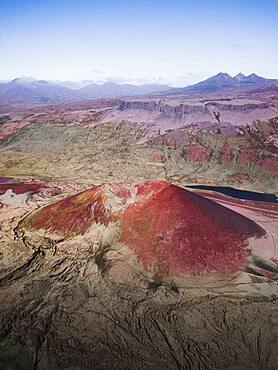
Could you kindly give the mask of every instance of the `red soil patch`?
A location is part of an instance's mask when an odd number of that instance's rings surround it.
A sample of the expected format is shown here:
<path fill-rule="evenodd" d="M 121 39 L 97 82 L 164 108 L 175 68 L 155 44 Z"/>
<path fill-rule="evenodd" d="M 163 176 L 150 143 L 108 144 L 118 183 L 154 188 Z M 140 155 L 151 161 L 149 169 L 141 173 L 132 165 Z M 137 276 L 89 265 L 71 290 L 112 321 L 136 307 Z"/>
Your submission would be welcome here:
<path fill-rule="evenodd" d="M 0 194 L 4 194 L 8 189 L 10 189 L 16 194 L 21 194 L 29 192 L 34 193 L 39 191 L 43 186 L 43 184 L 41 183 L 16 183 L 10 183 L 4 182 L 6 183 L 0 183 Z"/>
<path fill-rule="evenodd" d="M 161 163 L 165 162 L 165 157 L 163 155 L 159 154 L 156 154 L 152 155 L 151 159 L 155 162 L 163 162 Z"/>
<path fill-rule="evenodd" d="M 116 183 L 115 185 L 114 183 L 113 189 L 116 196 L 123 199 L 127 199 L 131 197 L 131 194 L 130 187 L 125 184 L 121 183 Z"/>
<path fill-rule="evenodd" d="M 208 162 L 210 159 L 212 154 L 212 150 L 211 148 L 207 148 L 197 144 L 195 145 L 191 145 L 189 148 L 187 156 L 187 160 L 191 161 L 195 161 Z"/>
<path fill-rule="evenodd" d="M 165 137 L 165 141 L 167 145 L 174 146 L 181 145 L 185 142 L 186 142 L 187 137 L 187 133 L 180 130 L 176 130 L 166 133 Z"/>
<path fill-rule="evenodd" d="M 261 162 L 261 166 L 263 170 L 267 172 L 271 172 L 275 173 L 278 172 L 278 157 L 270 157 L 263 159 Z"/>
<path fill-rule="evenodd" d="M 226 139 L 222 147 L 219 155 L 219 159 L 220 163 L 227 165 L 228 163 L 232 161 L 233 157 L 233 152 L 227 140 Z"/>
<path fill-rule="evenodd" d="M 239 182 L 246 181 L 250 180 L 249 179 L 249 175 L 245 173 L 235 173 L 233 174 L 228 176 L 229 179 L 232 180 Z"/>
<path fill-rule="evenodd" d="M 143 183 L 137 185 L 137 191 L 136 195 L 139 196 L 145 195 L 150 197 L 152 195 L 157 193 L 165 188 L 169 186 L 169 184 L 163 181 L 147 181 Z"/>
<path fill-rule="evenodd" d="M 153 266 L 160 275 L 172 275 L 184 272 L 219 271 L 236 270 L 245 263 L 249 252 L 247 248 L 247 238 L 254 236 L 261 237 L 265 232 L 252 221 L 224 207 L 184 189 L 164 183 L 154 182 L 153 186 L 158 190 L 152 196 L 130 205 L 122 212 L 121 235 L 122 241 L 132 249 L 146 267 Z M 150 192 L 151 183 L 146 184 L 146 193 Z M 140 188 L 140 194 L 144 194 L 144 183 Z"/>
<path fill-rule="evenodd" d="M 252 163 L 258 159 L 258 153 L 254 150 L 244 150 L 240 152 L 239 151 L 237 159 L 237 163 L 240 164 L 244 165 L 245 164 Z"/>
<path fill-rule="evenodd" d="M 103 201 L 104 199 L 102 188 L 101 186 L 97 186 L 85 191 L 44 207 L 37 212 L 33 214 L 31 218 L 28 222 L 30 226 L 36 229 L 43 229 L 61 234 L 67 237 L 85 233 L 93 223 L 106 223 L 109 221 L 110 215 L 106 209 Z"/>

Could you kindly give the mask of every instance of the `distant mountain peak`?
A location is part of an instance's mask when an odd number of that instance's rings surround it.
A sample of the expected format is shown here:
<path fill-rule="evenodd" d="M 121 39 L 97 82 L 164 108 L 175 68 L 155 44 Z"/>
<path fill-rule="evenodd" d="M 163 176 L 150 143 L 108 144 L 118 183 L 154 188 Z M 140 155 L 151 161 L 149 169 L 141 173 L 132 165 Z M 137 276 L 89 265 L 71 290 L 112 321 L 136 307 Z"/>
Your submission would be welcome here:
<path fill-rule="evenodd" d="M 24 84 L 25 83 L 31 83 L 36 81 L 36 79 L 34 77 L 30 76 L 21 76 L 23 77 L 19 77 L 12 80 L 12 82 L 20 83 Z"/>
<path fill-rule="evenodd" d="M 231 77 L 228 73 L 224 72 L 220 72 L 217 74 L 215 75 L 217 76 L 230 77 Z"/>
<path fill-rule="evenodd" d="M 246 77 L 253 78 L 258 78 L 256 77 L 263 78 L 254 73 L 251 74 Z"/>
<path fill-rule="evenodd" d="M 266 82 L 269 80 L 267 79 L 266 79 L 254 73 L 253 73 L 249 75 L 244 78 L 243 82 L 254 83 L 259 83 Z"/>
<path fill-rule="evenodd" d="M 214 84 L 221 85 L 223 84 L 228 85 L 232 84 L 234 80 L 233 79 L 229 74 L 224 72 L 221 72 L 211 77 L 206 80 L 202 81 L 196 85 L 201 85 L 209 83 L 209 84 L 213 83 Z"/>
<path fill-rule="evenodd" d="M 235 76 L 234 75 L 234 79 L 239 81 L 245 78 L 246 76 L 242 73 L 241 72 L 239 73 Z"/>
<path fill-rule="evenodd" d="M 226 80 L 229 80 L 233 78 L 227 73 L 225 72 L 219 72 L 219 73 L 212 77 L 213 78 L 218 78 Z"/>
<path fill-rule="evenodd" d="M 273 85 L 278 83 L 278 80 L 264 78 L 254 73 L 247 76 L 240 72 L 236 76 L 232 77 L 227 73 L 223 72 L 219 72 L 219 73 L 215 75 L 197 83 L 193 85 L 182 88 L 177 88 L 162 94 L 165 95 L 168 93 L 171 95 L 175 94 L 179 95 L 188 94 L 201 94 L 214 93 L 212 92 L 244 88 L 252 88 L 255 86 L 259 88 L 263 86 L 268 86 Z"/>

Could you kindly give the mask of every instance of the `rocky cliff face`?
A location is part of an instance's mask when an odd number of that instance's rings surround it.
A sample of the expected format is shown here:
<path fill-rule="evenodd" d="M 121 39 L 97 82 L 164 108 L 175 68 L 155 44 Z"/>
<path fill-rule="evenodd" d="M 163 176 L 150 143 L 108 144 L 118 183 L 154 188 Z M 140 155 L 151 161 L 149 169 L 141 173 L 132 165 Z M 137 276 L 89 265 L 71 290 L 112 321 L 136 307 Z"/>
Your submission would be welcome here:
<path fill-rule="evenodd" d="M 172 105 L 165 103 L 161 101 L 122 101 L 119 105 L 118 109 L 124 111 L 124 110 L 139 109 L 150 111 L 157 111 L 162 113 L 166 116 L 172 118 L 182 119 L 183 115 L 188 114 L 202 113 L 205 114 L 207 113 L 206 107 L 203 105 L 195 105 L 197 106 L 182 103 L 177 105 Z"/>
<path fill-rule="evenodd" d="M 278 103 L 274 100 L 265 100 L 241 98 L 235 99 L 228 98 L 210 100 L 206 99 L 194 100 L 178 98 L 166 99 L 130 100 L 122 100 L 117 108 L 120 113 L 113 113 L 115 117 L 130 119 L 136 119 L 131 113 L 136 113 L 138 123 L 146 116 L 147 111 L 149 114 L 149 118 L 155 126 L 165 129 L 169 128 L 178 127 L 185 125 L 209 122 L 211 127 L 214 123 L 223 123 L 235 125 L 241 125 L 249 123 L 257 119 L 269 119 L 278 115 Z"/>
<path fill-rule="evenodd" d="M 240 104 L 236 104 L 231 100 L 224 101 L 220 102 L 211 102 L 201 101 L 194 104 L 187 103 L 177 103 L 173 105 L 171 101 L 167 102 L 159 101 L 126 101 L 122 100 L 119 104 L 118 109 L 123 111 L 133 109 L 140 109 L 150 111 L 158 111 L 164 113 L 167 117 L 180 118 L 185 114 L 203 113 L 204 114 L 208 113 L 208 107 L 214 107 L 218 110 L 239 112 L 250 111 L 256 109 L 261 109 L 274 108 L 277 106 L 272 102 L 244 102 L 244 101 Z"/>

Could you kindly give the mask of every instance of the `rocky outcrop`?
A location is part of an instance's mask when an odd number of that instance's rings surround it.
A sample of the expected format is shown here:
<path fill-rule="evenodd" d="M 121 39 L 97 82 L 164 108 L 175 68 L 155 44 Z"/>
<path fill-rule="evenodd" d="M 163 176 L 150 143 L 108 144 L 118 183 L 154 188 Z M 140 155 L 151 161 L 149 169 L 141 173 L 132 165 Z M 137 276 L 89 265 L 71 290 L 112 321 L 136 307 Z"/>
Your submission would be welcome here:
<path fill-rule="evenodd" d="M 23 204 L 27 203 L 27 201 L 31 199 L 31 194 L 27 192 L 23 194 L 16 194 L 10 189 L 8 189 L 4 194 L 0 195 L 0 204 L 5 205 L 14 205 L 14 206 Z"/>
<path fill-rule="evenodd" d="M 181 119 L 184 115 L 200 113 L 206 114 L 207 110 L 205 106 L 201 104 L 197 105 L 184 104 L 172 105 L 159 101 L 122 101 L 119 105 L 118 109 L 123 111 L 125 110 L 138 109 L 150 111 L 157 111 L 161 113 L 170 118 L 174 118 Z"/>
<path fill-rule="evenodd" d="M 188 134 L 186 131 L 182 130 L 171 130 L 164 135 L 164 143 L 167 145 L 175 147 L 178 146 L 182 147 L 183 146 L 187 144 L 188 138 Z"/>
<path fill-rule="evenodd" d="M 259 155 L 257 151 L 253 149 L 250 149 L 246 150 L 241 150 L 237 153 L 237 157 L 236 160 L 239 166 L 249 164 L 256 163 L 257 160 Z"/>
<path fill-rule="evenodd" d="M 213 106 L 215 106 L 218 110 L 223 111 L 243 112 L 250 111 L 257 109 L 261 110 L 273 107 L 275 107 L 274 103 L 270 102 L 262 102 L 258 101 L 253 103 L 252 102 L 240 104 L 233 104 L 232 102 L 228 103 L 218 102 L 213 102 Z"/>
<path fill-rule="evenodd" d="M 265 123 L 259 122 L 251 126 L 241 127 L 228 134 L 223 134 L 222 129 L 217 133 L 209 131 L 194 131 L 189 128 L 182 128 L 170 130 L 164 134 L 160 134 L 148 140 L 152 145 L 167 148 L 168 153 L 175 152 L 175 163 L 180 155 L 187 163 L 195 162 L 206 164 L 205 169 L 211 169 L 219 167 L 219 171 L 223 171 L 223 168 L 228 169 L 226 179 L 228 183 L 249 183 L 251 178 L 255 181 L 261 176 L 261 172 L 266 173 L 272 176 L 276 176 L 277 170 L 277 149 L 272 143 L 264 140 L 278 130 L 275 119 Z M 205 176 L 192 180 L 198 182 L 205 181 Z M 179 170 L 177 167 L 176 172 L 180 172 L 183 164 L 179 164 Z M 240 177 L 232 175 L 241 173 Z M 169 161 L 166 158 L 166 166 Z"/>
<path fill-rule="evenodd" d="M 161 162 L 161 163 L 165 162 L 165 157 L 161 154 L 155 154 L 153 155 L 152 156 L 152 160 L 155 162 Z"/>
<path fill-rule="evenodd" d="M 223 145 L 220 150 L 219 155 L 219 163 L 224 165 L 228 165 L 233 159 L 234 155 L 233 151 L 227 140 L 226 139 Z"/>
<path fill-rule="evenodd" d="M 273 173 L 278 173 L 278 157 L 276 157 L 272 156 L 274 157 L 269 157 L 262 159 L 260 163 L 261 165 L 262 170 L 266 172 Z"/>
<path fill-rule="evenodd" d="M 210 148 L 205 147 L 198 144 L 194 144 L 190 146 L 188 150 L 186 159 L 189 161 L 209 162 L 210 159 L 212 154 L 212 149 Z"/>
<path fill-rule="evenodd" d="M 178 105 L 172 104 L 167 104 L 167 102 L 160 101 L 156 100 L 136 100 L 128 101 L 122 100 L 119 104 L 118 109 L 121 110 L 140 109 L 150 111 L 158 111 L 164 114 L 169 117 L 180 118 L 184 115 L 188 114 L 192 114 L 201 113 L 205 114 L 209 112 L 208 108 L 215 107 L 219 111 L 228 111 L 241 112 L 250 111 L 256 109 L 264 109 L 274 107 L 274 103 L 264 102 L 259 101 L 252 103 L 235 104 L 231 101 L 227 103 L 219 102 L 206 103 L 204 100 L 196 104 L 179 103 Z"/>

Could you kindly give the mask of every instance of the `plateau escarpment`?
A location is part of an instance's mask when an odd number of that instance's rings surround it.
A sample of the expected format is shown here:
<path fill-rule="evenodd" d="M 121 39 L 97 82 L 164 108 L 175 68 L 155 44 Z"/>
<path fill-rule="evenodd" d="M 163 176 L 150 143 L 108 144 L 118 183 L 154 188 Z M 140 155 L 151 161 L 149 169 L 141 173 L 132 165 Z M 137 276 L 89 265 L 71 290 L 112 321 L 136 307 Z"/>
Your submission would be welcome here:
<path fill-rule="evenodd" d="M 211 128 L 217 124 L 228 124 L 234 126 L 249 124 L 256 120 L 264 119 L 266 120 L 278 116 L 278 105 L 276 100 L 253 99 L 240 97 L 238 98 L 206 98 L 195 99 L 171 98 L 167 98 L 142 100 L 122 100 L 118 107 L 118 111 L 112 113 L 114 118 L 140 122 L 146 121 L 152 124 L 154 130 L 160 129 L 164 130 L 197 124 L 209 123 Z M 109 113 L 104 119 L 110 119 Z M 202 124 L 199 128 L 202 129 Z"/>

